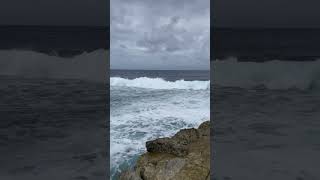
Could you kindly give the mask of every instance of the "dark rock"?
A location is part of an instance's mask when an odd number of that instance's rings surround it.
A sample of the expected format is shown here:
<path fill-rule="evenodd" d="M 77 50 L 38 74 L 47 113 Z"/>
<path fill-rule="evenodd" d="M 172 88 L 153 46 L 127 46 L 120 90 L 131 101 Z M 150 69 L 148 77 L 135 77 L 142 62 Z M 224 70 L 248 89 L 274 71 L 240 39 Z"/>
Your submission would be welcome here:
<path fill-rule="evenodd" d="M 177 142 L 179 141 L 172 140 L 169 138 L 160 138 L 162 139 L 152 140 L 154 141 L 149 141 L 146 143 L 146 147 L 148 152 L 152 152 L 156 153 L 156 152 L 172 154 L 178 156 L 184 156 L 188 154 L 187 146 L 184 144 Z"/>
<path fill-rule="evenodd" d="M 186 129 L 180 130 L 177 134 L 170 138 L 160 138 L 146 143 L 147 150 L 148 152 L 140 156 L 133 170 L 123 172 L 120 176 L 120 180 L 210 180 L 210 122 L 208 121 L 201 124 L 198 129 Z"/>

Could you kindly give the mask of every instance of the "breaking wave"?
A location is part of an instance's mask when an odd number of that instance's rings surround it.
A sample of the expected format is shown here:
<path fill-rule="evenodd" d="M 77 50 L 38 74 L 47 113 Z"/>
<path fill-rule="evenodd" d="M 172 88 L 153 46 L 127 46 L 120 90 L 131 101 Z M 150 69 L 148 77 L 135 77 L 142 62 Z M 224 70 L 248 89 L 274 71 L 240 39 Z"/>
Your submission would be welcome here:
<path fill-rule="evenodd" d="M 269 89 L 299 89 L 303 90 L 316 89 L 320 87 L 320 60 L 314 61 L 281 61 L 277 60 L 269 61 L 261 63 L 255 62 L 240 62 L 235 59 L 227 59 L 229 60 L 218 61 L 214 61 L 211 65 L 213 84 L 218 86 L 229 87 L 252 88 L 262 86 Z"/>
<path fill-rule="evenodd" d="M 187 81 L 183 80 L 171 81 L 167 81 L 161 78 L 153 78 L 143 77 L 132 79 L 127 79 L 119 77 L 111 77 L 110 80 L 110 85 L 112 86 L 133 87 L 137 88 L 156 89 L 178 89 L 199 90 L 205 90 L 210 88 L 210 81 Z"/>
<path fill-rule="evenodd" d="M 67 58 L 52 56 L 45 54 L 32 51 L 24 50 L 0 50 L 0 75 L 14 75 L 26 77 L 48 78 L 71 79 L 76 79 L 92 81 L 105 82 L 107 78 L 108 62 L 109 60 L 108 51 L 101 49 L 93 52 L 80 54 L 71 58 Z"/>

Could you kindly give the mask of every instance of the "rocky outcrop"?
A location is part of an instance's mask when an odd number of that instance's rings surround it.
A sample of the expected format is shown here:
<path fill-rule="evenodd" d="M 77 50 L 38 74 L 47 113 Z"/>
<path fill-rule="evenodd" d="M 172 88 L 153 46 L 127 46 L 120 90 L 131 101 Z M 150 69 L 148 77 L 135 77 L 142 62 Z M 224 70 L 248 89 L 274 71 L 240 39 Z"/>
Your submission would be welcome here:
<path fill-rule="evenodd" d="M 200 125 L 198 129 L 193 128 L 191 129 L 185 129 L 181 130 L 171 138 L 160 138 L 146 143 L 147 153 L 140 156 L 133 170 L 131 170 L 124 172 L 120 175 L 120 180 L 210 180 L 210 122 L 206 121 Z"/>

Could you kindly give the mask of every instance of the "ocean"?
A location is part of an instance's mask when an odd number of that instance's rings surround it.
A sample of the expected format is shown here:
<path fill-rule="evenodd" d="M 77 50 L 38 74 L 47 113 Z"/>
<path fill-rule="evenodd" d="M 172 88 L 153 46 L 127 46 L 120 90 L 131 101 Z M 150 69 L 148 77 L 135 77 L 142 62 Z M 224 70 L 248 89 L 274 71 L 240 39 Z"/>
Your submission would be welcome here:
<path fill-rule="evenodd" d="M 212 82 L 211 95 L 213 127 L 212 139 L 213 163 L 213 179 L 252 180 L 256 179 L 263 180 L 277 179 L 286 180 L 311 180 L 320 179 L 318 168 L 320 164 L 319 150 L 320 124 L 319 120 L 320 112 L 320 69 L 319 46 L 316 45 L 320 30 L 285 30 L 265 30 L 252 30 L 228 31 L 228 36 L 216 35 L 219 42 L 215 43 L 217 54 L 211 63 L 211 78 Z"/>
<path fill-rule="evenodd" d="M 46 78 L 26 78 L 19 76 L 8 76 L 0 75 L 1 84 L 0 85 L 0 148 L 1 158 L 0 179 L 10 179 L 14 180 L 23 179 L 32 179 L 36 180 L 47 179 L 64 179 L 62 180 L 85 178 L 101 179 L 105 178 L 106 160 L 107 156 L 105 139 L 106 135 L 107 103 L 106 88 L 104 84 L 79 80 L 50 79 Z"/>
<path fill-rule="evenodd" d="M 0 28 L 0 40 L 1 38 L 0 47 L 1 50 L 26 50 L 43 53 L 52 56 L 67 57 L 71 57 L 82 54 L 85 52 L 89 53 L 95 51 L 99 49 L 109 49 L 109 28 L 107 27 L 74 26 L 5 26 L 1 25 Z"/>
<path fill-rule="evenodd" d="M 145 145 L 146 141 L 158 138 L 171 136 L 183 128 L 197 127 L 201 122 L 210 119 L 210 71 L 152 70 L 111 70 L 110 75 L 110 147 L 111 179 L 117 179 L 117 175 L 123 170 L 132 167 L 137 157 L 144 152 L 146 152 Z"/>
<path fill-rule="evenodd" d="M 108 151 L 107 141 L 108 121 L 108 104 L 109 100 L 108 91 L 108 51 L 105 45 L 99 42 L 104 41 L 103 30 L 98 34 L 96 28 L 58 27 L 0 27 L 0 36 L 2 40 L 0 44 L 0 146 L 1 159 L 0 178 L 14 180 L 24 179 L 41 180 L 46 179 L 50 180 L 91 179 L 105 179 L 106 175 Z"/>
<path fill-rule="evenodd" d="M 214 28 L 211 29 L 211 52 L 212 60 L 217 59 L 221 60 L 230 57 L 235 57 L 240 61 L 248 61 L 261 62 L 273 60 L 292 61 L 312 61 L 320 58 L 320 53 L 318 43 L 320 40 L 320 28 Z"/>

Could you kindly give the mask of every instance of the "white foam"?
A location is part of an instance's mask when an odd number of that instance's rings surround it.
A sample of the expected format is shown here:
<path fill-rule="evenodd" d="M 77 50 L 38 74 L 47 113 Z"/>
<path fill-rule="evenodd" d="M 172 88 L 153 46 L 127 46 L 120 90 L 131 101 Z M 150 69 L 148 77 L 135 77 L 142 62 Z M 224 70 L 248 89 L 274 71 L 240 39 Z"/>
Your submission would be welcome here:
<path fill-rule="evenodd" d="M 164 79 L 160 78 L 155 78 L 141 77 L 134 79 L 128 79 L 117 77 L 111 77 L 110 80 L 110 85 L 113 86 L 142 88 L 153 89 L 181 89 L 200 90 L 209 89 L 210 87 L 210 81 L 192 81 L 178 80 L 173 82 L 169 81 L 165 81 Z"/>
<path fill-rule="evenodd" d="M 120 100 L 124 104 L 120 106 L 113 107 L 111 103 L 110 125 L 110 139 L 111 147 L 110 152 L 112 170 L 119 170 L 119 165 L 127 162 L 137 155 L 145 151 L 145 142 L 160 137 L 166 137 L 171 136 L 181 129 L 184 128 L 196 127 L 202 122 L 210 118 L 210 90 L 178 90 L 180 91 L 173 90 L 168 92 L 139 88 L 130 91 L 131 95 L 128 98 L 128 91 L 120 92 L 127 87 L 113 87 L 111 90 L 111 95 L 116 101 L 118 105 L 120 97 L 125 97 L 120 93 L 124 93 L 126 97 Z M 136 98 L 138 95 L 139 99 L 130 101 L 129 98 L 132 97 Z"/>
<path fill-rule="evenodd" d="M 107 77 L 108 61 L 108 51 L 102 49 L 89 53 L 85 53 L 69 58 L 58 57 L 32 51 L 22 50 L 0 50 L 0 75 L 15 75 L 27 77 L 55 78 L 70 79 L 77 79 L 93 81 L 99 81 L 105 82 Z"/>
<path fill-rule="evenodd" d="M 270 89 L 291 89 L 289 88 L 306 89 L 315 88 L 320 86 L 320 60 L 314 61 L 281 61 L 277 60 L 269 61 L 261 63 L 253 62 L 240 62 L 235 59 L 228 59 L 230 60 L 218 61 L 213 61 L 211 68 L 213 72 L 213 85 L 235 87 L 250 88 L 260 86 L 264 86 Z"/>

